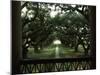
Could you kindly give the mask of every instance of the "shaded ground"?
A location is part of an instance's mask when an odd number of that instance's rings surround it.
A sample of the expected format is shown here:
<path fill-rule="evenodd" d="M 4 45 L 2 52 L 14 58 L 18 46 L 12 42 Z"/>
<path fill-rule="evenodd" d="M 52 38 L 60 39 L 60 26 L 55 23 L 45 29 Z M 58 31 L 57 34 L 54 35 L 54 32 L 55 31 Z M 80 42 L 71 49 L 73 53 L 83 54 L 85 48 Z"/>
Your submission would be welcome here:
<path fill-rule="evenodd" d="M 51 45 L 47 47 L 42 50 L 41 49 L 39 53 L 34 53 L 34 49 L 33 48 L 29 48 L 28 55 L 27 53 L 28 58 L 35 59 L 46 59 L 59 58 L 70 58 L 79 57 L 84 55 L 84 51 L 82 47 L 83 46 L 79 46 L 79 51 L 77 52 L 74 51 L 74 48 L 66 48 L 65 46 L 59 45 L 58 48 L 57 47 L 58 46 L 56 46 L 52 44 L 53 45 Z M 58 54 L 57 52 L 56 54 L 57 50 L 56 49 L 58 49 Z"/>

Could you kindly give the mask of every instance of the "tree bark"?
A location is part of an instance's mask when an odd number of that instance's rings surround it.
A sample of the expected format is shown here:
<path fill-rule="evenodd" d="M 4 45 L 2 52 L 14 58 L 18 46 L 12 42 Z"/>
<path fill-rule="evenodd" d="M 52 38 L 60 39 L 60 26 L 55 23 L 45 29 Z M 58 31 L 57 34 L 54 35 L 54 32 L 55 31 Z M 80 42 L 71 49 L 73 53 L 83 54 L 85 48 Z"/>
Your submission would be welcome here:
<path fill-rule="evenodd" d="M 39 52 L 38 47 L 36 44 L 34 47 L 34 53 L 38 53 Z"/>

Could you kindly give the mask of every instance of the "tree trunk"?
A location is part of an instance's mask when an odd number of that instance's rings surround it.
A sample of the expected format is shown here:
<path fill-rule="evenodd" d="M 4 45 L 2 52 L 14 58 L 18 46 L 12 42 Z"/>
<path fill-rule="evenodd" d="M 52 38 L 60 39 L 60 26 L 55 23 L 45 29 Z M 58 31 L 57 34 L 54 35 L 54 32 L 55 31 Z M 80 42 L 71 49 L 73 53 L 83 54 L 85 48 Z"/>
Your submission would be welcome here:
<path fill-rule="evenodd" d="M 36 44 L 34 47 L 34 52 L 37 53 L 39 52 L 38 47 Z"/>
<path fill-rule="evenodd" d="M 77 44 L 76 44 L 75 48 L 75 52 L 78 52 L 78 47 L 79 43 Z"/>
<path fill-rule="evenodd" d="M 78 47 L 79 43 L 78 38 L 76 35 L 75 46 L 75 52 L 78 52 Z"/>
<path fill-rule="evenodd" d="M 84 51 L 85 56 L 88 56 L 88 50 L 86 48 Z"/>
<path fill-rule="evenodd" d="M 27 48 L 23 48 L 23 57 L 24 59 L 27 58 L 28 49 Z"/>

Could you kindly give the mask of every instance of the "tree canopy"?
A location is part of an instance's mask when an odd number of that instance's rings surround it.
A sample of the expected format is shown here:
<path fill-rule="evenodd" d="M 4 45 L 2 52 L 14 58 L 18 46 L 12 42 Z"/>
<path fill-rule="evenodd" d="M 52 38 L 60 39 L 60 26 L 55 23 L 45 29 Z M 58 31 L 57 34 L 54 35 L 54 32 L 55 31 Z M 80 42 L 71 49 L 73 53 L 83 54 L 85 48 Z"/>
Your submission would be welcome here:
<path fill-rule="evenodd" d="M 83 5 L 77 5 L 63 4 L 47 3 L 23 2 L 21 4 L 21 10 L 22 28 L 23 47 L 23 54 L 26 54 L 27 52 L 28 47 L 32 47 L 36 50 L 33 51 L 38 52 L 40 47 L 41 50 L 45 47 L 49 45 L 53 42 L 54 39 L 58 39 L 61 40 L 62 44 L 67 47 L 75 48 L 75 50 L 77 53 L 79 44 L 81 44 L 83 46 L 85 55 L 87 55 L 90 48 L 90 31 L 89 18 L 89 14 L 90 10 L 89 6 Z"/>

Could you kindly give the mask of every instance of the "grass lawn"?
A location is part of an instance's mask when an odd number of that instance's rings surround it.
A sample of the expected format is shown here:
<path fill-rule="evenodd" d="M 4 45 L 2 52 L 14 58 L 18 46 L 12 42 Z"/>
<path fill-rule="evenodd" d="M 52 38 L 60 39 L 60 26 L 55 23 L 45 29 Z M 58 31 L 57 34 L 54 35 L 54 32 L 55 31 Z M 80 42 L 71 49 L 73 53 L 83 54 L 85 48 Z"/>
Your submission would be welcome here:
<path fill-rule="evenodd" d="M 41 49 L 39 53 L 34 53 L 34 49 L 33 48 L 29 48 L 28 51 L 28 55 L 27 53 L 28 58 L 35 59 L 51 59 L 56 58 L 55 53 L 56 55 L 56 51 L 55 51 L 57 46 L 54 46 L 52 43 L 51 45 L 47 47 L 42 50 Z M 58 46 L 59 52 L 59 58 L 70 58 L 79 57 L 83 55 L 84 54 L 84 50 L 83 50 L 82 46 L 79 46 L 79 51 L 77 52 L 74 51 L 74 48 L 68 48 L 64 46 L 60 45 Z"/>

